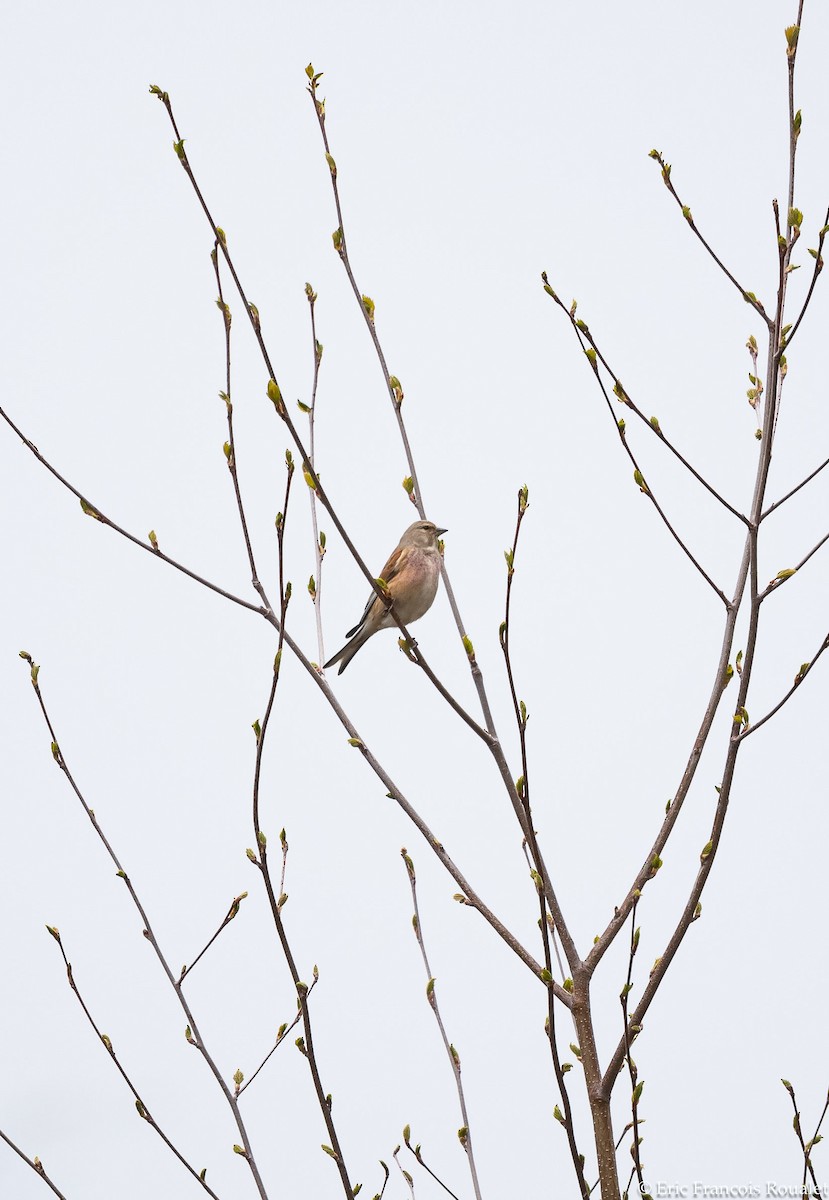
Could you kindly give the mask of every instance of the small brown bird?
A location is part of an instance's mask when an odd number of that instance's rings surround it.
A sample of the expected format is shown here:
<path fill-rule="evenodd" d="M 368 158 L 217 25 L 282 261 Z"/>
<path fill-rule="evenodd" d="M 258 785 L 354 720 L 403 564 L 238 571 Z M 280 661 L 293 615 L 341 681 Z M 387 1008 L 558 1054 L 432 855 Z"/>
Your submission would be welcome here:
<path fill-rule="evenodd" d="M 432 605 L 437 591 L 441 561 L 437 538 L 448 531 L 427 520 L 418 520 L 408 527 L 379 575 L 386 582 L 396 616 L 407 626 L 422 617 Z M 393 617 L 377 594 L 372 592 L 360 621 L 345 635 L 350 639 L 343 648 L 324 665 L 326 669 L 339 661 L 339 675 L 365 642 L 378 631 L 396 625 Z"/>

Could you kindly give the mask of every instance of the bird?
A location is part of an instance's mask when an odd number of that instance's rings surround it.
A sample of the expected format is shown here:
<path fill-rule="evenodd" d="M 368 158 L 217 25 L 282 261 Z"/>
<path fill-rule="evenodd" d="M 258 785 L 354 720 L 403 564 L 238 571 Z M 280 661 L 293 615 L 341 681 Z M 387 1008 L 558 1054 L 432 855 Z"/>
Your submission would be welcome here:
<path fill-rule="evenodd" d="M 441 567 L 441 553 L 437 539 L 448 531 L 424 519 L 416 521 L 408 527 L 383 568 L 380 576 L 387 586 L 387 596 L 392 599 L 394 615 L 405 625 L 409 625 L 423 616 L 431 606 L 436 595 Z M 360 620 L 345 636 L 349 639 L 343 648 L 324 664 L 324 670 L 340 662 L 338 674 L 342 673 L 359 649 L 379 630 L 391 627 L 396 624 L 391 612 L 376 593 L 372 591 Z"/>

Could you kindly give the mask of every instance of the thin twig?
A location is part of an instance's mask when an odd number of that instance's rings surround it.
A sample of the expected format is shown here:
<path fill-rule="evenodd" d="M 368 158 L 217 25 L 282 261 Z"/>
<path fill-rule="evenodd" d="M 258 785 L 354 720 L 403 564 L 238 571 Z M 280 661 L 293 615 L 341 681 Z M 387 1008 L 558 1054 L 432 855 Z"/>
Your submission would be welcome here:
<path fill-rule="evenodd" d="M 631 912 L 631 930 L 627 977 L 620 996 L 623 1018 L 623 1027 L 625 1042 L 625 1056 L 628 1066 L 631 1084 L 632 1129 L 633 1133 L 632 1153 L 635 1171 L 639 1186 L 639 1194 L 643 1196 L 647 1189 L 644 1182 L 639 1146 L 640 1145 L 638 1107 L 643 1084 L 638 1083 L 638 1071 L 631 1055 L 632 1036 L 628 1020 L 628 996 L 632 986 L 632 975 L 633 963 L 639 942 L 639 928 L 635 926 L 638 899 L 634 902 Z"/>
<path fill-rule="evenodd" d="M 815 1134 L 808 1144 L 804 1141 L 801 1124 L 801 1117 L 797 1105 L 794 1089 L 791 1083 L 786 1080 L 781 1080 L 792 1101 L 794 1111 L 793 1128 L 800 1145 L 804 1160 L 801 1191 L 801 1195 L 805 1196 L 810 1195 L 818 1198 L 823 1195 L 817 1180 L 811 1159 L 811 1151 L 814 1146 L 820 1128 L 829 1106 L 829 1094 L 820 1119 Z M 808 1177 L 812 1180 L 814 1191 L 808 1190 Z"/>
<path fill-rule="evenodd" d="M 214 1200 L 218 1200 L 217 1195 L 207 1183 L 204 1177 L 204 1171 L 198 1172 L 184 1157 L 150 1113 L 128 1074 L 118 1058 L 109 1037 L 101 1031 L 91 1013 L 77 985 L 71 965 L 67 957 L 59 931 L 54 927 L 46 927 L 58 945 L 66 967 L 68 983 L 78 1002 L 88 1022 L 109 1054 L 116 1068 L 135 1099 L 135 1106 L 139 1116 L 149 1124 L 174 1156 Z"/>
<path fill-rule="evenodd" d="M 258 574 L 239 484 L 237 465 L 237 451 L 234 434 L 231 383 L 231 337 L 232 315 L 223 295 L 218 253 L 218 247 L 226 240 L 222 236 L 216 238 L 211 256 L 217 282 L 218 296 L 217 304 L 222 314 L 225 338 L 226 376 L 225 391 L 220 394 L 226 406 L 228 429 L 228 441 L 225 447 L 227 463 L 232 480 L 246 550 L 251 573 L 252 585 L 266 607 L 271 608 Z"/>
<path fill-rule="evenodd" d="M 185 964 L 182 968 L 178 981 L 180 985 L 187 975 L 191 973 L 195 966 L 209 949 L 227 926 L 239 913 L 241 902 L 247 897 L 248 893 L 244 892 L 234 898 L 226 915 L 218 928 L 189 966 Z"/>
<path fill-rule="evenodd" d="M 755 732 L 775 715 L 791 697 L 814 667 L 817 661 L 829 646 L 829 636 L 828 634 L 813 657 L 811 661 L 804 663 L 800 668 L 791 687 L 778 703 L 761 719 L 744 727 L 739 736 L 741 742 L 751 734 Z"/>
<path fill-rule="evenodd" d="M 760 594 L 758 598 L 761 602 L 770 594 L 779 590 L 781 586 L 787 582 L 797 574 L 817 551 L 829 540 L 829 531 L 818 542 L 794 567 L 781 572 L 774 578 Z"/>
<path fill-rule="evenodd" d="M 326 661 L 324 646 L 321 610 L 323 561 L 325 554 L 325 535 L 319 532 L 317 515 L 316 494 L 314 488 L 308 488 L 314 541 L 315 573 L 313 596 L 320 667 Z M 308 282 L 305 289 L 309 305 L 310 321 L 313 351 L 313 373 L 310 402 L 307 408 L 309 435 L 309 465 L 315 468 L 315 421 L 318 384 L 323 348 L 317 337 L 315 313 L 317 294 Z"/>
<path fill-rule="evenodd" d="M 646 481 L 638 461 L 627 441 L 624 423 L 617 420 L 607 388 L 600 374 L 598 356 L 595 352 L 586 326 L 582 330 L 583 322 L 575 320 L 573 311 L 568 309 L 548 282 L 546 272 L 542 272 L 542 278 L 546 292 L 567 316 L 580 346 L 588 361 L 601 391 L 622 445 L 634 469 L 634 478 L 642 493 L 650 500 L 670 534 L 695 568 L 727 607 L 728 601 L 722 590 L 705 570 L 675 529 L 657 500 L 650 485 Z M 706 484 L 708 488 L 725 506 L 742 520 L 747 520 Z M 627 397 L 614 375 L 614 387 L 620 388 L 627 404 Z M 590 350 L 585 350 L 585 342 L 590 342 Z M 602 364 L 610 371 L 603 359 Z M 700 482 L 706 482 L 699 476 Z"/>
<path fill-rule="evenodd" d="M 586 323 L 582 319 L 577 319 L 575 305 L 568 310 L 550 286 L 546 272 L 541 272 L 544 289 L 559 305 L 567 315 L 574 329 L 590 346 L 596 352 L 596 358 L 614 381 L 614 395 L 623 404 L 659 439 L 693 477 L 728 511 L 744 524 L 747 524 L 747 517 L 732 505 L 711 485 L 679 450 L 665 434 L 657 420 L 646 416 L 633 401 L 628 391 L 622 387 L 620 380 L 607 360 Z M 583 342 L 580 338 L 581 347 L 584 352 Z M 614 410 L 610 405 L 611 416 Z"/>
<path fill-rule="evenodd" d="M 550 986 L 547 997 L 547 1013 L 545 1028 L 550 1048 L 553 1068 L 563 1107 L 563 1113 L 558 1113 L 558 1105 L 554 1110 L 554 1116 L 564 1128 L 573 1165 L 582 1197 L 588 1197 L 591 1191 L 584 1174 L 584 1160 L 578 1149 L 576 1140 L 572 1110 L 565 1074 L 560 1058 L 557 1041 L 555 999 L 555 993 Z M 552 978 L 552 963 L 550 937 L 547 926 L 549 920 L 544 902 L 543 893 L 539 892 L 540 917 L 539 922 L 542 933 L 546 969 Z"/>
<path fill-rule="evenodd" d="M 34 1159 L 29 1159 L 27 1155 L 14 1143 L 2 1129 L 0 1129 L 0 1139 L 8 1145 L 23 1161 L 29 1165 L 60 1200 L 66 1200 L 66 1198 L 49 1177 L 45 1170 L 41 1161 L 36 1155 Z"/>
<path fill-rule="evenodd" d="M 231 1109 L 242 1143 L 242 1156 L 247 1162 L 260 1196 L 266 1200 L 267 1194 L 256 1163 L 237 1101 L 218 1069 L 203 1040 L 191 1008 L 185 997 L 181 984 L 177 981 L 157 940 L 144 907 L 131 880 L 103 831 L 92 808 L 88 805 L 69 768 L 60 747 L 38 683 L 39 668 L 24 651 L 21 655 L 30 665 L 31 679 L 41 712 L 51 737 L 53 757 L 80 803 L 111 860 L 116 867 L 118 877 L 123 880 L 142 921 L 144 935 L 151 945 L 185 1015 L 187 1022 L 187 1040 L 197 1047 Z"/>
<path fill-rule="evenodd" d="M 660 151 L 651 150 L 649 156 L 658 162 L 662 170 L 662 178 L 668 190 L 679 206 L 683 216 L 691 229 L 712 259 L 738 291 L 743 299 L 752 306 L 770 329 L 772 324 L 760 302 L 740 284 L 716 253 L 702 234 L 693 219 L 690 208 L 683 203 L 676 191 L 671 179 L 671 166 L 664 159 Z"/>
<path fill-rule="evenodd" d="M 413 862 L 404 847 L 401 853 L 408 875 L 414 908 L 413 927 L 426 971 L 427 981 L 427 998 L 436 1020 L 445 1049 L 451 1065 L 455 1081 L 462 1121 L 462 1127 L 458 1134 L 461 1144 L 467 1155 L 473 1188 L 477 1200 L 481 1200 L 481 1194 L 473 1148 L 472 1136 L 461 1075 L 460 1058 L 457 1051 L 448 1038 L 438 1004 L 434 977 L 431 970 L 425 945 L 417 897 L 416 876 Z"/>
<path fill-rule="evenodd" d="M 408 1188 L 410 1200 L 414 1200 L 414 1189 L 413 1180 L 411 1174 L 407 1171 L 403 1167 L 398 1158 L 400 1147 L 399 1144 L 393 1152 L 393 1158 Z"/>
<path fill-rule="evenodd" d="M 513 708 L 519 737 L 522 767 L 522 786 L 518 789 L 526 811 L 528 825 L 532 833 L 532 844 L 525 838 L 525 852 L 536 861 L 539 857 L 532 820 L 526 734 L 528 715 L 525 704 L 518 699 L 514 678 L 510 648 L 511 606 L 516 557 L 521 526 L 529 504 L 528 489 L 525 485 L 518 491 L 516 522 L 512 545 L 505 553 L 507 572 L 504 620 L 500 629 L 500 640 L 504 656 Z M 548 1008 L 546 1028 L 556 1080 L 564 1110 L 561 1114 L 556 1106 L 555 1115 L 566 1132 L 570 1152 L 582 1197 L 588 1197 L 590 1189 L 584 1176 L 583 1161 L 576 1143 L 570 1100 L 558 1051 L 556 1035 L 555 992 L 551 986 L 548 990 Z M 540 909 L 539 922 L 542 939 L 546 970 L 552 982 L 552 958 L 548 918 L 553 925 L 552 934 L 555 938 L 555 925 L 547 910 L 544 887 L 536 885 Z M 564 980 L 563 968 L 559 959 L 559 969 Z M 558 958 L 558 947 L 556 943 L 555 950 Z"/>
<path fill-rule="evenodd" d="M 791 329 L 785 337 L 785 349 L 789 348 L 793 339 L 797 332 L 808 308 L 820 274 L 823 268 L 822 250 L 829 225 L 829 208 L 827 208 L 823 226 L 819 232 L 818 245 L 817 249 L 814 253 L 815 262 L 809 287 L 800 312 Z"/>
<path fill-rule="evenodd" d="M 242 1094 L 256 1078 L 288 1035 L 302 1019 L 302 1010 L 299 1006 L 297 1013 L 290 1024 L 284 1023 L 277 1032 L 277 1037 L 274 1045 L 251 1075 L 239 1088 L 238 1095 Z M 317 975 L 308 987 L 308 996 L 312 992 L 318 981 Z"/>
<path fill-rule="evenodd" d="M 267 840 L 260 824 L 260 792 L 263 755 L 277 692 L 285 633 L 285 622 L 290 596 L 290 584 L 286 582 L 284 568 L 284 537 L 294 469 L 292 459 L 289 452 L 286 456 L 286 486 L 281 518 L 277 522 L 279 588 L 280 592 L 280 632 L 269 696 L 261 726 L 255 725 L 256 749 L 252 796 L 252 818 L 257 851 L 248 853 L 251 859 L 261 872 L 275 928 L 297 995 L 298 1005 L 302 1015 L 304 1036 L 296 1044 L 307 1060 L 317 1100 L 329 1139 L 328 1153 L 336 1164 L 346 1199 L 352 1200 L 353 1192 L 343 1150 L 332 1116 L 330 1099 L 323 1086 L 315 1050 L 309 1002 L 311 987 L 301 980 L 282 917 L 282 910 L 286 897 L 284 890 L 284 868 L 287 856 L 287 840 L 283 831 L 281 835 L 283 871 L 278 896 L 274 887 L 269 866 Z M 316 982 L 317 971 L 315 966 L 313 975 Z"/>
<path fill-rule="evenodd" d="M 827 458 L 813 471 L 803 480 L 781 498 L 776 501 L 767 508 L 761 515 L 761 521 L 765 520 L 769 515 L 797 493 L 810 482 L 827 466 L 829 466 L 829 458 Z"/>
<path fill-rule="evenodd" d="M 267 617 L 269 612 L 266 607 L 254 604 L 226 590 L 188 568 L 162 551 L 156 543 L 140 539 L 117 524 L 109 518 L 98 508 L 89 503 L 81 493 L 51 465 L 8 415 L 0 406 L 0 416 L 21 439 L 25 446 L 46 469 L 55 478 L 80 501 L 85 514 L 92 517 L 144 551 L 174 567 L 178 571 L 205 587 L 226 599 L 248 610 Z"/>
<path fill-rule="evenodd" d="M 454 1200 L 461 1200 L 448 1186 L 429 1166 L 423 1158 L 420 1144 L 412 1147 L 410 1139 L 410 1129 L 407 1125 L 403 1131 L 404 1144 L 419 1164 L 436 1183 Z"/>

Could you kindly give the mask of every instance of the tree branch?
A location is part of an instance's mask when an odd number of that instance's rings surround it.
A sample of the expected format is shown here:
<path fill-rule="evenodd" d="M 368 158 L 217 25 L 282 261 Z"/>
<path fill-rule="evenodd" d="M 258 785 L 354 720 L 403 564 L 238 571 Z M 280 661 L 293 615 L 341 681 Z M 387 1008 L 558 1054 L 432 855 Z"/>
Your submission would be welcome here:
<path fill-rule="evenodd" d="M 663 181 L 678 205 L 684 218 L 693 232 L 707 252 L 722 272 L 738 291 L 744 300 L 751 305 L 763 320 L 767 327 L 771 329 L 772 323 L 762 305 L 753 294 L 744 288 L 725 265 L 702 234 L 693 219 L 690 208 L 681 200 L 674 187 L 671 178 L 671 165 L 666 163 L 661 153 L 654 149 L 649 152 L 649 157 L 657 161 L 661 168 Z"/>

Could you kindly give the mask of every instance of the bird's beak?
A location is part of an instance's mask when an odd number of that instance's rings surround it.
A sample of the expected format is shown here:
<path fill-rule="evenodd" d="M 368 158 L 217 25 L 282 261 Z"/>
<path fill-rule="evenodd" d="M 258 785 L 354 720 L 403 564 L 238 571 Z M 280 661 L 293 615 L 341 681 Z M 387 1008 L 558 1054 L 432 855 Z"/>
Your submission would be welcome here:
<path fill-rule="evenodd" d="M 448 530 L 444 528 L 437 528 L 436 531 L 436 536 L 440 536 L 448 532 Z"/>

